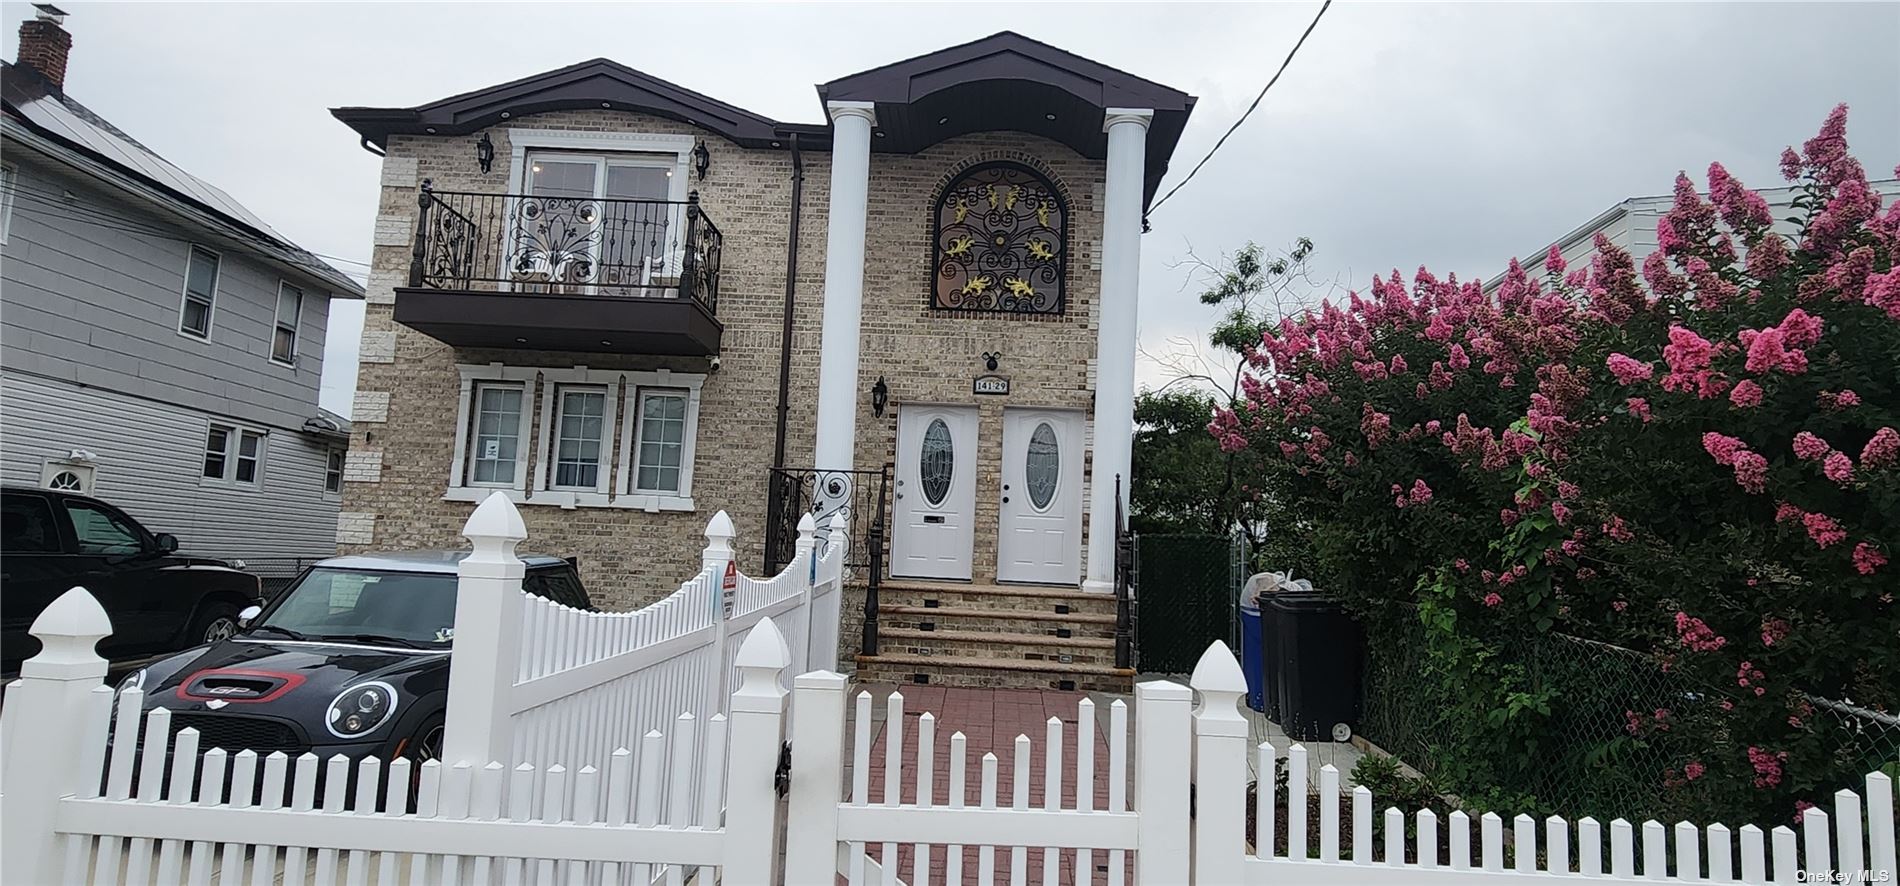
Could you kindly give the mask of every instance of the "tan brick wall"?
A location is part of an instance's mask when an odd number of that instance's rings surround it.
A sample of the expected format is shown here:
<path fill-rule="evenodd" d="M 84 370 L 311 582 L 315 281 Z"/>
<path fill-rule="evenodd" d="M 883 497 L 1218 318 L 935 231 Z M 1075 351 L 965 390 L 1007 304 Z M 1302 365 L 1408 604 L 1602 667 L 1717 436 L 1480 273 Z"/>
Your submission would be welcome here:
<path fill-rule="evenodd" d="M 895 408 L 878 420 L 869 415 L 868 388 L 880 374 L 888 378 L 894 402 L 974 402 L 981 406 L 976 563 L 978 579 L 993 576 L 1002 406 L 1012 404 L 1089 409 L 1101 219 L 1096 200 L 1102 168 L 1058 144 L 1026 135 L 994 133 L 961 137 L 914 156 L 873 154 L 860 377 L 859 466 L 875 468 L 894 459 Z M 729 511 L 738 530 L 741 568 L 757 570 L 762 552 L 766 470 L 772 459 L 791 179 L 788 151 L 745 149 L 683 123 L 640 114 L 605 110 L 552 112 L 508 121 L 525 128 L 700 134 L 712 155 L 709 176 L 689 183 L 725 237 L 718 316 L 724 327 L 720 368 L 703 385 L 693 491 L 696 513 L 522 506 L 532 550 L 580 559 L 584 580 L 597 601 L 614 609 L 641 605 L 669 592 L 696 569 L 704 525 L 719 508 Z M 443 500 L 453 456 L 460 363 L 504 362 L 513 366 L 706 372 L 704 359 L 456 349 L 393 322 L 391 289 L 406 282 L 410 249 L 387 241 L 392 217 L 413 220 L 419 180 L 430 178 L 437 189 L 500 193 L 507 189 L 511 148 L 504 125 L 488 131 L 497 151 L 493 170 L 484 176 L 475 162 L 475 136 L 391 138 L 376 226 L 365 334 L 378 347 L 358 368 L 361 392 L 390 395 L 383 423 L 357 422 L 352 446 L 383 453 L 376 482 L 346 482 L 344 510 L 352 515 L 338 541 L 345 551 L 462 546 L 459 530 L 474 505 Z M 957 170 L 972 162 L 1005 158 L 1036 164 L 1066 189 L 1072 210 L 1067 311 L 1061 318 L 1028 320 L 999 315 L 948 315 L 925 310 L 930 275 L 929 224 L 933 195 Z M 794 335 L 787 464 L 810 465 L 820 346 L 829 153 L 807 151 Z M 974 397 L 969 383 L 982 370 L 981 352 L 1000 350 L 1013 393 L 1006 397 Z M 540 428 L 538 391 L 526 420 Z M 393 338 L 393 360 L 382 345 Z"/>

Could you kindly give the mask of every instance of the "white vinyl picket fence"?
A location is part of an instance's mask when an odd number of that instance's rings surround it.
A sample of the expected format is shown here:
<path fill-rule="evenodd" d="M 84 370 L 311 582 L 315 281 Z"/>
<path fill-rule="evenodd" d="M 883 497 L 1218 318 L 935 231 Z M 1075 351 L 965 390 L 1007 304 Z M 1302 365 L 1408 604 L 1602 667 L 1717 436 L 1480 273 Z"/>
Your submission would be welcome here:
<path fill-rule="evenodd" d="M 696 872 L 734 884 L 774 882 L 778 804 L 773 785 L 783 730 L 788 644 L 769 618 L 761 618 L 735 656 L 740 681 L 729 700 L 731 714 L 711 717 L 703 734 L 683 715 L 671 735 L 648 731 L 632 749 L 616 749 L 603 767 L 461 762 L 360 761 L 200 748 L 196 729 L 171 730 L 170 711 L 159 707 L 140 717 L 141 692 L 128 688 L 117 701 L 101 683 L 107 665 L 92 649 L 111 627 L 91 594 L 76 588 L 56 602 L 34 626 L 46 649 L 25 665 L 4 707 L 4 781 L 0 781 L 0 881 L 9 884 L 348 884 L 352 886 L 441 883 L 681 884 Z M 694 759 L 722 761 L 694 775 Z"/>
<path fill-rule="evenodd" d="M 1475 841 L 1470 816 L 1455 811 L 1442 824 L 1430 810 L 1374 812 L 1376 799 L 1364 786 L 1342 794 L 1340 772 L 1330 765 L 1319 770 L 1319 821 L 1309 821 L 1307 750 L 1288 747 L 1289 797 L 1276 798 L 1271 777 L 1256 796 L 1256 834 L 1246 833 L 1247 756 L 1256 754 L 1260 772 L 1272 773 L 1280 751 L 1267 743 L 1249 749 L 1248 724 L 1237 710 L 1246 684 L 1231 650 L 1218 641 L 1204 654 L 1188 686 L 1165 682 L 1138 683 L 1132 737 L 1124 702 L 1111 706 L 1106 773 L 1095 756 L 1093 702 L 1078 703 L 1073 764 L 1064 764 L 1064 721 L 1051 717 L 1039 751 L 1031 735 L 1015 737 L 1010 784 L 999 786 L 996 754 L 970 762 L 961 731 L 949 738 L 947 803 L 936 796 L 937 721 L 927 712 L 909 730 L 900 693 L 887 699 L 882 797 L 870 797 L 872 698 L 859 694 L 855 737 L 844 736 L 846 680 L 832 673 L 799 676 L 793 694 L 795 752 L 787 830 L 786 884 L 828 883 L 835 868 L 851 884 L 994 884 L 1006 870 L 1008 882 L 1122 886 L 1132 854 L 1133 882 L 1141 884 L 1336 884 L 1545 883 L 1568 875 L 1618 881 L 1809 883 L 1838 871 L 1855 882 L 1894 882 L 1895 812 L 1891 778 L 1877 771 L 1865 777 L 1865 798 L 1846 789 L 1836 793 L 1834 813 L 1807 809 L 1800 836 L 1783 824 L 1766 834 L 1755 826 L 1610 822 L 1606 827 L 1590 819 L 1514 817 L 1508 842 L 1503 819 L 1491 812 L 1480 817 Z M 850 792 L 841 801 L 839 787 L 847 747 L 852 752 Z M 1350 846 L 1340 846 L 1342 803 L 1352 825 Z M 1274 853 L 1275 823 L 1289 836 L 1287 853 Z M 1093 808 L 1100 779 L 1107 778 L 1107 808 Z M 1042 785 L 1032 793 L 1032 769 L 1040 758 Z M 1447 829 L 1448 853 L 1440 850 L 1440 825 Z M 980 847 L 969 865 L 965 847 Z"/>
<path fill-rule="evenodd" d="M 522 591 L 523 565 L 514 552 L 527 533 L 515 505 L 499 493 L 482 502 L 463 528 L 475 550 L 460 563 L 455 628 L 455 647 L 484 653 L 452 657 L 444 756 L 447 760 L 510 760 L 545 767 L 554 763 L 604 768 L 615 749 L 636 747 L 651 730 L 692 729 L 692 721 L 672 722 L 683 713 L 702 723 L 722 710 L 731 685 L 733 658 L 745 633 L 767 616 L 773 619 L 786 640 L 790 674 L 804 672 L 814 655 L 825 667 L 835 667 L 838 603 L 844 555 L 841 545 L 818 557 L 812 516 L 800 522 L 795 558 L 778 576 L 757 580 L 738 571 L 734 558 L 734 525 L 723 510 L 708 522 L 701 571 L 664 599 L 631 613 L 586 612 Z M 689 766 L 695 771 L 718 762 L 695 758 Z M 827 618 L 812 619 L 814 609 L 832 614 Z"/>

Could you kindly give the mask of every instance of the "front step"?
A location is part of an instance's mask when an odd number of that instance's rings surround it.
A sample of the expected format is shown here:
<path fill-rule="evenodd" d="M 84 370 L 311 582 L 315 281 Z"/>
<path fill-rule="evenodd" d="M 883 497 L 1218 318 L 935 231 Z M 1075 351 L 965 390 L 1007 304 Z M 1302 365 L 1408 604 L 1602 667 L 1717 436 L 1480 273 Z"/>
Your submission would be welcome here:
<path fill-rule="evenodd" d="M 895 579 L 879 586 L 879 655 L 857 657 L 860 682 L 925 683 L 954 686 L 1084 690 L 1131 692 L 1133 671 L 1114 668 L 1115 599 L 1070 588 L 940 583 Z"/>
<path fill-rule="evenodd" d="M 1122 693 L 1131 693 L 1135 671 L 1106 665 L 929 656 L 898 654 L 882 654 L 874 656 L 857 655 L 858 672 L 856 679 L 861 683 L 925 684 L 958 687 L 1013 688 Z"/>

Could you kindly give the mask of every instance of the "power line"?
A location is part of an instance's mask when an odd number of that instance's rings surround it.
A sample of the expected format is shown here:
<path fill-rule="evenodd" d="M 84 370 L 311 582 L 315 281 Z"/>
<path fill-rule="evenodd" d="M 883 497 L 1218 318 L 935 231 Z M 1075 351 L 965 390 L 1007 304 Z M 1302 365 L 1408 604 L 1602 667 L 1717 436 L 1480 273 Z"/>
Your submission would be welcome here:
<path fill-rule="evenodd" d="M 1183 179 L 1149 207 L 1150 212 L 1164 203 L 1190 181 L 1213 156 L 1236 130 L 1243 124 L 1259 105 L 1267 93 L 1280 78 L 1330 6 L 1333 0 L 1325 0 L 1321 8 L 1307 27 L 1274 74 L 1246 110 L 1222 136 L 1208 153 Z"/>

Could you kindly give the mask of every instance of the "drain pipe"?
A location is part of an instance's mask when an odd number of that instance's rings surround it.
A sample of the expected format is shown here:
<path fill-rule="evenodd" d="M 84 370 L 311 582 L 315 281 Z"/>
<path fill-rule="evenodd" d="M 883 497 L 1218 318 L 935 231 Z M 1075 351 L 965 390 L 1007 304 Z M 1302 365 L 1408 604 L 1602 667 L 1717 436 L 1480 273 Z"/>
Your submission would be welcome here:
<path fill-rule="evenodd" d="M 784 467 L 787 441 L 789 406 L 789 375 L 791 367 L 796 281 L 804 176 L 799 133 L 793 132 L 789 135 L 792 166 L 792 188 L 786 264 L 786 276 L 782 326 L 776 425 L 772 467 Z"/>

